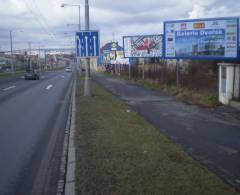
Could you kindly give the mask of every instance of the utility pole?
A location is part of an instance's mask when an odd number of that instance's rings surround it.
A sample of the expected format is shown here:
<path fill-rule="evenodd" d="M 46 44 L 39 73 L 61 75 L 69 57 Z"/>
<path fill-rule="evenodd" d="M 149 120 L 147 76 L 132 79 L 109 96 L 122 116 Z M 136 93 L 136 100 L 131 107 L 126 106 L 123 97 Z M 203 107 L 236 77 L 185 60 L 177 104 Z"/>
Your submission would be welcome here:
<path fill-rule="evenodd" d="M 45 60 L 44 58 L 45 63 L 44 61 L 45 67 L 46 69 L 47 65 L 47 55 L 46 57 L 47 53 L 45 48 L 44 52 L 44 56 Z"/>
<path fill-rule="evenodd" d="M 12 30 L 10 30 L 10 43 L 11 57 L 11 69 L 12 73 L 14 73 L 14 69 L 13 58 L 13 45 L 12 34 Z"/>
<path fill-rule="evenodd" d="M 81 31 L 81 7 L 79 4 L 78 7 L 79 11 L 78 9 L 79 13 L 78 11 L 79 14 L 79 23 L 78 30 Z M 79 57 L 77 55 L 77 50 L 76 53 L 76 58 L 77 66 L 79 66 L 81 70 L 81 66 L 80 62 L 81 62 Z M 75 39 L 75 44 L 76 42 L 76 37 Z M 80 73 L 81 75 L 81 71 L 79 71 Z"/>
<path fill-rule="evenodd" d="M 82 6 L 78 5 L 79 13 L 79 32 L 81 29 L 81 7 Z"/>
<path fill-rule="evenodd" d="M 89 97 L 92 95 L 91 92 L 91 81 L 90 64 L 90 58 L 87 58 L 86 61 L 86 70 L 84 86 L 84 96 Z M 85 29 L 86 31 L 90 30 L 90 26 L 89 9 L 89 4 L 88 0 L 85 0 Z"/>
<path fill-rule="evenodd" d="M 40 57 L 41 49 L 39 45 L 38 56 L 38 69 L 39 67 L 42 72 L 42 69 L 40 61 Z"/>
<path fill-rule="evenodd" d="M 30 55 L 29 59 L 30 71 L 32 71 L 32 66 L 31 53 L 32 53 L 31 50 L 31 42 L 29 42 L 29 54 L 30 52 L 29 57 Z"/>
<path fill-rule="evenodd" d="M 78 26 L 78 30 L 81 31 L 81 5 L 69 4 L 64 3 L 60 6 L 63 8 L 67 6 L 78 7 L 79 19 Z M 77 56 L 77 50 L 76 53 L 75 60 L 74 61 L 78 63 L 79 62 L 80 62 L 79 58 Z M 76 43 L 76 40 L 75 41 Z"/>

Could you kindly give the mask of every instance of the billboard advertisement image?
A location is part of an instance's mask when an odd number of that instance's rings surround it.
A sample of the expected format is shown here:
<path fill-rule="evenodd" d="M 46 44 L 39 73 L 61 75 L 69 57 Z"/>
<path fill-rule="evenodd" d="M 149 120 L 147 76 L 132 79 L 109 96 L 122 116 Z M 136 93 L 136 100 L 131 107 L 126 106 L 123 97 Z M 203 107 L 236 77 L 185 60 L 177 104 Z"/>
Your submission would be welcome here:
<path fill-rule="evenodd" d="M 124 56 L 127 58 L 135 58 L 133 57 L 140 58 L 147 58 L 147 57 L 151 58 L 158 57 L 162 57 L 163 55 L 162 51 L 163 43 L 163 36 L 161 35 L 145 35 L 143 36 L 124 36 L 123 38 L 124 52 Z"/>
<path fill-rule="evenodd" d="M 164 23 L 165 43 L 165 58 L 201 58 L 205 59 L 213 58 L 220 59 L 229 58 L 234 59 L 238 57 L 238 18 L 219 18 L 217 19 L 188 20 L 186 21 L 170 21 Z"/>

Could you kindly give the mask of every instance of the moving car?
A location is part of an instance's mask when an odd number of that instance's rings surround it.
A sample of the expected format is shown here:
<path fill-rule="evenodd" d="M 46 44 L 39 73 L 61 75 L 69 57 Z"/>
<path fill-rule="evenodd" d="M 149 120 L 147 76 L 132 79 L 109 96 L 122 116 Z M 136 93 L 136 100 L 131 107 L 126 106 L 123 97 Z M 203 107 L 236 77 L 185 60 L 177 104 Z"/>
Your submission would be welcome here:
<path fill-rule="evenodd" d="M 40 73 L 36 70 L 31 70 L 27 71 L 24 75 L 25 80 L 39 80 L 40 78 Z"/>
<path fill-rule="evenodd" d="M 64 70 L 67 72 L 72 72 L 72 69 L 69 67 L 68 67 Z"/>

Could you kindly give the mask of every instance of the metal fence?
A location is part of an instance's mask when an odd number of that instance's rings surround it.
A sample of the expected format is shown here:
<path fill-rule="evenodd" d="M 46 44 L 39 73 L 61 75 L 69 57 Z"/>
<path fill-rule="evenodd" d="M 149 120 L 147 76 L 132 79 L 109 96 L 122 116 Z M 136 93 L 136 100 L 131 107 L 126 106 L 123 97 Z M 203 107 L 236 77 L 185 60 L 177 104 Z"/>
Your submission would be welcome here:
<path fill-rule="evenodd" d="M 105 71 L 124 76 L 131 76 L 131 79 L 137 79 L 153 81 L 162 85 L 178 85 L 178 86 L 194 90 L 202 90 L 217 94 L 218 92 L 218 69 L 216 61 L 184 61 L 178 64 L 173 60 L 166 61 L 158 60 L 154 62 L 143 63 L 139 63 L 130 67 L 130 70 L 128 65 L 105 65 Z"/>

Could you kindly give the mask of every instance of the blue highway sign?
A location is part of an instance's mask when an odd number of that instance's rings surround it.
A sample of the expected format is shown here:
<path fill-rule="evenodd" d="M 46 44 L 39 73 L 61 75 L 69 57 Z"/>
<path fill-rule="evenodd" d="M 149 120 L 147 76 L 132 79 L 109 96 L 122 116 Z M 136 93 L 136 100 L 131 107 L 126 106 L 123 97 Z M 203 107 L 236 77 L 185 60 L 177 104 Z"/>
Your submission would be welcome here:
<path fill-rule="evenodd" d="M 77 56 L 82 58 L 99 57 L 100 53 L 100 46 L 99 31 L 81 31 L 76 33 L 76 48 Z"/>

